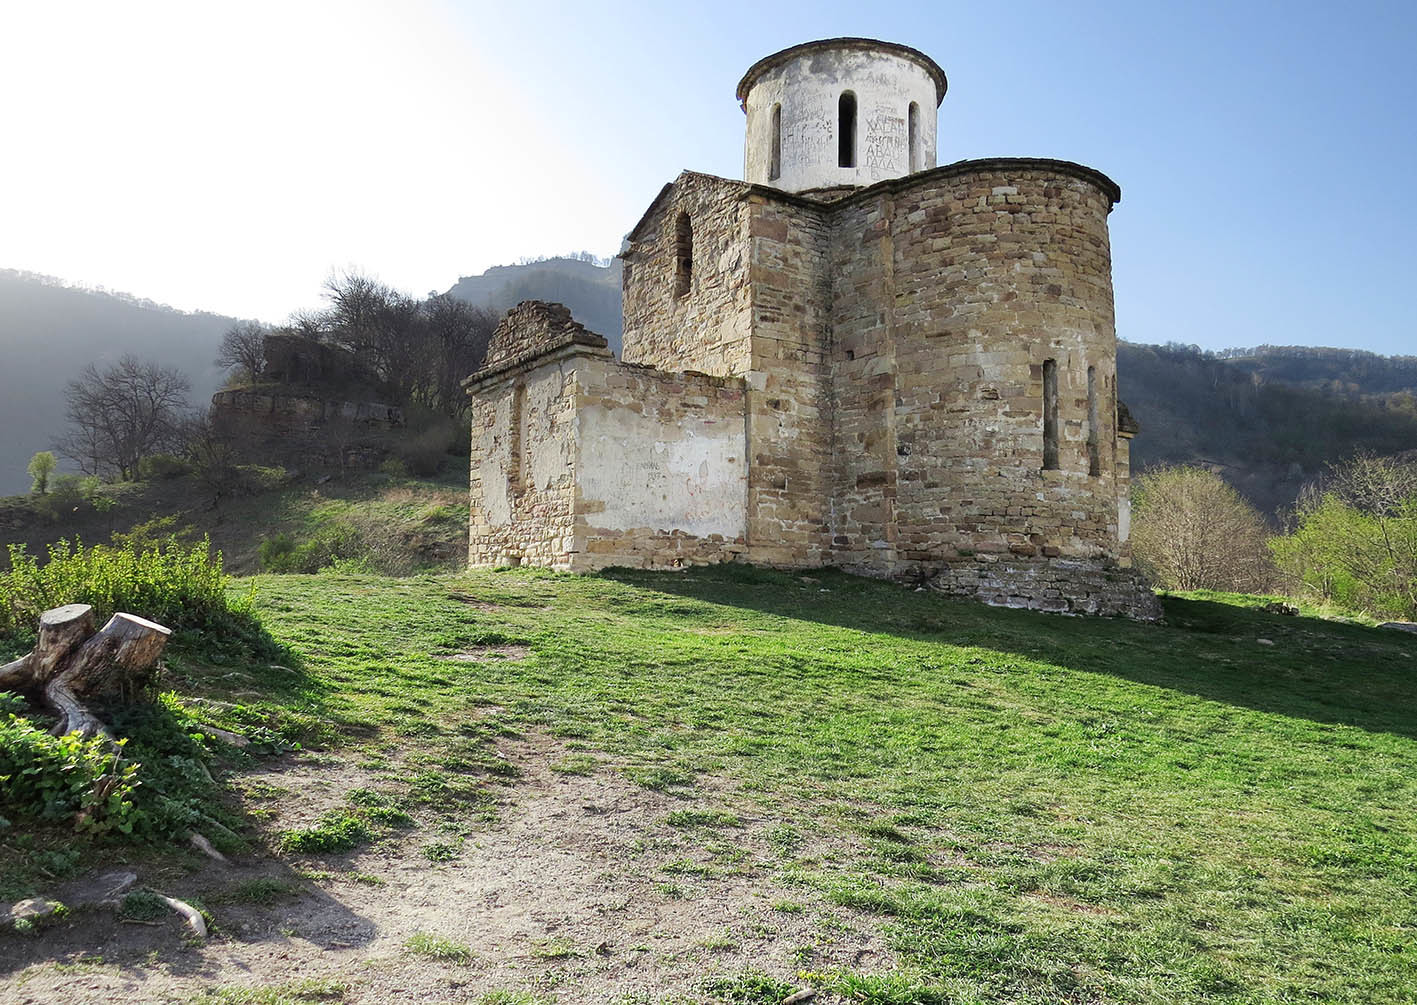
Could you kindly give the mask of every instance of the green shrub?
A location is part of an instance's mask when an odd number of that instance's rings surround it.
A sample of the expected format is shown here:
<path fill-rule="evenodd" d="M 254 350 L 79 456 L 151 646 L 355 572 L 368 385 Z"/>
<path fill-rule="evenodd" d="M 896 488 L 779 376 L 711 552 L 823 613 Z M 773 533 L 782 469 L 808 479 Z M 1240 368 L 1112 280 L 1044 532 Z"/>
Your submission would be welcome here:
<path fill-rule="evenodd" d="M 169 454 L 154 454 L 140 460 L 138 468 L 139 478 L 143 480 L 171 479 L 190 473 L 193 466 L 183 458 Z"/>
<path fill-rule="evenodd" d="M 1334 603 L 1351 611 L 1363 611 L 1379 618 L 1417 619 L 1417 464 L 1360 456 L 1331 472 L 1329 490 L 1306 492 L 1298 504 L 1293 525 L 1288 534 L 1270 539 L 1269 546 L 1290 588 L 1321 601 Z"/>
<path fill-rule="evenodd" d="M 321 529 L 316 535 L 302 542 L 286 532 L 262 541 L 259 550 L 259 560 L 263 570 L 276 573 L 313 573 L 341 561 L 359 557 L 360 543 L 358 531 L 346 524 L 340 523 Z"/>
<path fill-rule="evenodd" d="M 151 921 L 164 917 L 169 911 L 167 904 L 160 896 L 148 889 L 139 889 L 128 893 L 121 902 L 118 915 L 122 919 L 138 921 Z"/>
<path fill-rule="evenodd" d="M 291 564 L 297 545 L 295 538 L 287 533 L 281 533 L 271 538 L 264 539 L 259 546 L 258 557 L 262 569 L 266 571 L 289 571 L 287 567 Z"/>
<path fill-rule="evenodd" d="M 326 813 L 314 827 L 285 830 L 280 836 L 279 843 L 282 851 L 311 854 L 344 852 L 369 842 L 373 835 L 366 821 L 360 817 L 343 810 L 334 810 Z"/>
<path fill-rule="evenodd" d="M 6 813 L 38 823 L 69 823 L 86 834 L 118 833 L 144 839 L 181 838 L 193 830 L 203 831 L 220 847 L 240 844 L 228 827 L 236 823 L 217 798 L 217 790 L 206 764 L 209 754 L 195 734 L 198 726 L 170 693 L 151 701 L 133 701 L 98 710 L 121 741 L 116 751 L 101 738 L 53 737 L 25 716 L 26 703 L 16 696 L 0 696 L 0 803 Z M 149 618 L 175 630 L 169 649 L 183 650 L 204 658 L 225 660 L 229 655 L 285 660 L 285 653 L 264 633 L 247 600 L 231 603 L 219 553 L 212 552 L 207 541 L 185 542 L 160 524 L 151 524 L 104 545 L 88 548 L 63 540 L 51 546 L 43 563 L 17 545 L 10 548 L 11 571 L 0 575 L 0 644 L 16 654 L 31 644 L 42 611 L 68 603 L 91 603 L 100 622 L 119 610 Z"/>
<path fill-rule="evenodd" d="M 21 820 L 71 823 L 78 832 L 99 834 L 111 831 L 132 833 L 138 815 L 133 798 L 137 785 L 138 764 L 123 761 L 103 737 L 83 739 L 76 733 L 56 738 L 21 716 L 8 712 L 0 714 L 0 805 Z"/>
<path fill-rule="evenodd" d="M 29 638 L 35 632 L 39 615 L 45 610 L 66 604 L 83 603 L 92 605 L 100 622 L 120 610 L 151 619 L 177 632 L 235 635 L 253 642 L 260 629 L 248 601 L 230 601 L 220 552 L 212 552 L 208 539 L 189 544 L 172 535 L 160 540 L 145 540 L 138 536 L 116 538 L 114 544 L 85 547 L 78 541 L 51 544 L 43 564 L 20 545 L 9 546 L 11 572 L 0 575 L 0 637 Z"/>
<path fill-rule="evenodd" d="M 18 696 L 4 695 L 0 707 L 0 806 L 23 821 L 69 826 L 85 835 L 121 835 L 143 840 L 182 839 L 193 830 L 204 832 L 222 851 L 236 852 L 242 843 L 229 829 L 238 823 L 217 798 L 217 788 L 206 765 L 208 753 L 196 736 L 197 724 L 183 710 L 175 695 L 163 694 L 156 701 L 122 704 L 105 711 L 109 725 L 121 738 L 116 750 L 102 738 L 82 739 L 76 734 L 56 738 L 21 713 L 26 704 Z M 39 864 L 49 873 L 61 872 L 58 863 Z"/>

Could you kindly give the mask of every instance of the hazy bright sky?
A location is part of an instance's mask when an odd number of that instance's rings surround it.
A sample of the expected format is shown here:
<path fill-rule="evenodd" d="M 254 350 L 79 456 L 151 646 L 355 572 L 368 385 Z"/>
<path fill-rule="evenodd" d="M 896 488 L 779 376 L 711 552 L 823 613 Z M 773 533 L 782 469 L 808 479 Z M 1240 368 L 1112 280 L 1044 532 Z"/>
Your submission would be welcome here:
<path fill-rule="evenodd" d="M 494 264 L 579 249 L 610 255 L 662 184 L 683 168 L 741 177 L 743 116 L 732 93 L 741 73 L 758 57 L 811 38 L 864 34 L 922 48 L 944 66 L 951 84 L 940 114 L 939 161 L 998 155 L 1062 157 L 1096 167 L 1120 182 L 1124 199 L 1111 217 L 1119 336 L 1141 342 L 1183 341 L 1212 348 L 1263 343 L 1355 346 L 1386 353 L 1417 353 L 1417 2 L 1237 2 L 713 3 L 243 0 L 239 2 L 0 0 L 0 267 L 27 269 L 192 308 L 279 322 L 295 309 L 314 306 L 331 267 L 357 266 L 420 296 Z"/>

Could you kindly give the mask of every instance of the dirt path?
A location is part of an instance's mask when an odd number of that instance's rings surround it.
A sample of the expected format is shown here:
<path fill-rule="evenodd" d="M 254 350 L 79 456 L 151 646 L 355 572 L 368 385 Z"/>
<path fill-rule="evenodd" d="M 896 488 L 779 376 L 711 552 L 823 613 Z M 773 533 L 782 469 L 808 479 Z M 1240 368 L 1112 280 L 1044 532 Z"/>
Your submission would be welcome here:
<path fill-rule="evenodd" d="M 139 870 L 142 885 L 202 900 L 217 926 L 205 944 L 187 940 L 176 917 L 153 925 L 120 923 L 112 910 L 84 910 L 34 936 L 0 935 L 0 1002 L 185 1002 L 213 989 L 226 989 L 218 1001 L 278 1001 L 237 995 L 236 988 L 298 990 L 293 981 L 328 981 L 326 1002 L 606 1002 L 711 1001 L 702 989 L 709 976 L 758 971 L 796 983 L 797 972 L 840 966 L 872 970 L 889 968 L 892 958 L 867 918 L 827 904 L 808 887 L 786 884 L 774 829 L 784 822 L 756 816 L 726 790 L 684 800 L 636 786 L 607 764 L 577 775 L 550 770 L 567 752 L 547 737 L 502 743 L 501 752 L 522 774 L 503 789 L 495 821 L 419 826 L 347 855 L 315 858 L 255 854 L 226 866 L 205 861 Z M 346 760 L 306 758 L 243 777 L 248 792 L 265 794 L 263 826 L 272 831 L 309 822 L 357 787 L 379 788 L 381 777 Z M 739 825 L 673 826 L 671 812 L 735 812 Z M 432 844 L 450 860 L 431 862 L 426 850 Z"/>

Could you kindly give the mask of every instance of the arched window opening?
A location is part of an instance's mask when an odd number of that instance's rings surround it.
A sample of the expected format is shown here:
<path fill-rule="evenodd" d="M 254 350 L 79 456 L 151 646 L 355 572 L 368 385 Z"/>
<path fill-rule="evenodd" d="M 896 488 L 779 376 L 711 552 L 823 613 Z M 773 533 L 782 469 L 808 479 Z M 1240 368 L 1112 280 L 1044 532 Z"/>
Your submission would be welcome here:
<path fill-rule="evenodd" d="M 919 107 L 917 102 L 910 102 L 908 109 L 908 142 L 909 172 L 914 173 L 921 170 L 921 164 L 919 136 Z"/>
<path fill-rule="evenodd" d="M 771 120 L 771 137 L 769 173 L 769 180 L 776 180 L 780 178 L 781 172 L 781 103 L 773 105 Z"/>
<path fill-rule="evenodd" d="M 857 108 L 856 98 L 853 92 L 847 91 L 842 93 L 839 102 L 838 140 L 839 144 L 839 166 L 845 168 L 854 168 L 856 164 L 856 130 Z"/>
<path fill-rule="evenodd" d="M 675 257 L 675 298 L 681 298 L 690 292 L 692 284 L 693 252 L 693 238 L 691 221 L 687 212 L 680 212 L 676 222 L 674 251 Z"/>
<path fill-rule="evenodd" d="M 1057 365 L 1055 359 L 1046 359 L 1043 364 L 1043 470 L 1057 470 L 1059 466 L 1059 439 Z"/>
<path fill-rule="evenodd" d="M 1098 477 L 1101 473 L 1099 414 L 1096 381 L 1096 367 L 1091 365 L 1088 369 L 1088 429 L 1087 446 L 1089 462 L 1089 475 Z"/>

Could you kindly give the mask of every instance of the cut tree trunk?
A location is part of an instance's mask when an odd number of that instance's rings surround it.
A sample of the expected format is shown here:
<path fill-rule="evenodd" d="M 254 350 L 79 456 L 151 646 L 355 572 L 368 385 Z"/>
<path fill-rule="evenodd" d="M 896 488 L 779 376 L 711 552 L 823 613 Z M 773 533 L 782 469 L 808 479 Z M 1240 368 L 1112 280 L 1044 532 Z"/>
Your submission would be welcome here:
<path fill-rule="evenodd" d="M 119 612 L 97 631 L 91 605 L 73 604 L 45 611 L 40 618 L 38 639 L 33 652 L 0 668 L 0 689 L 36 693 L 56 714 L 55 736 L 77 731 L 86 737 L 98 734 L 113 739 L 109 730 L 85 703 L 91 700 L 127 700 L 146 684 L 170 636 L 170 629 L 134 615 Z"/>

